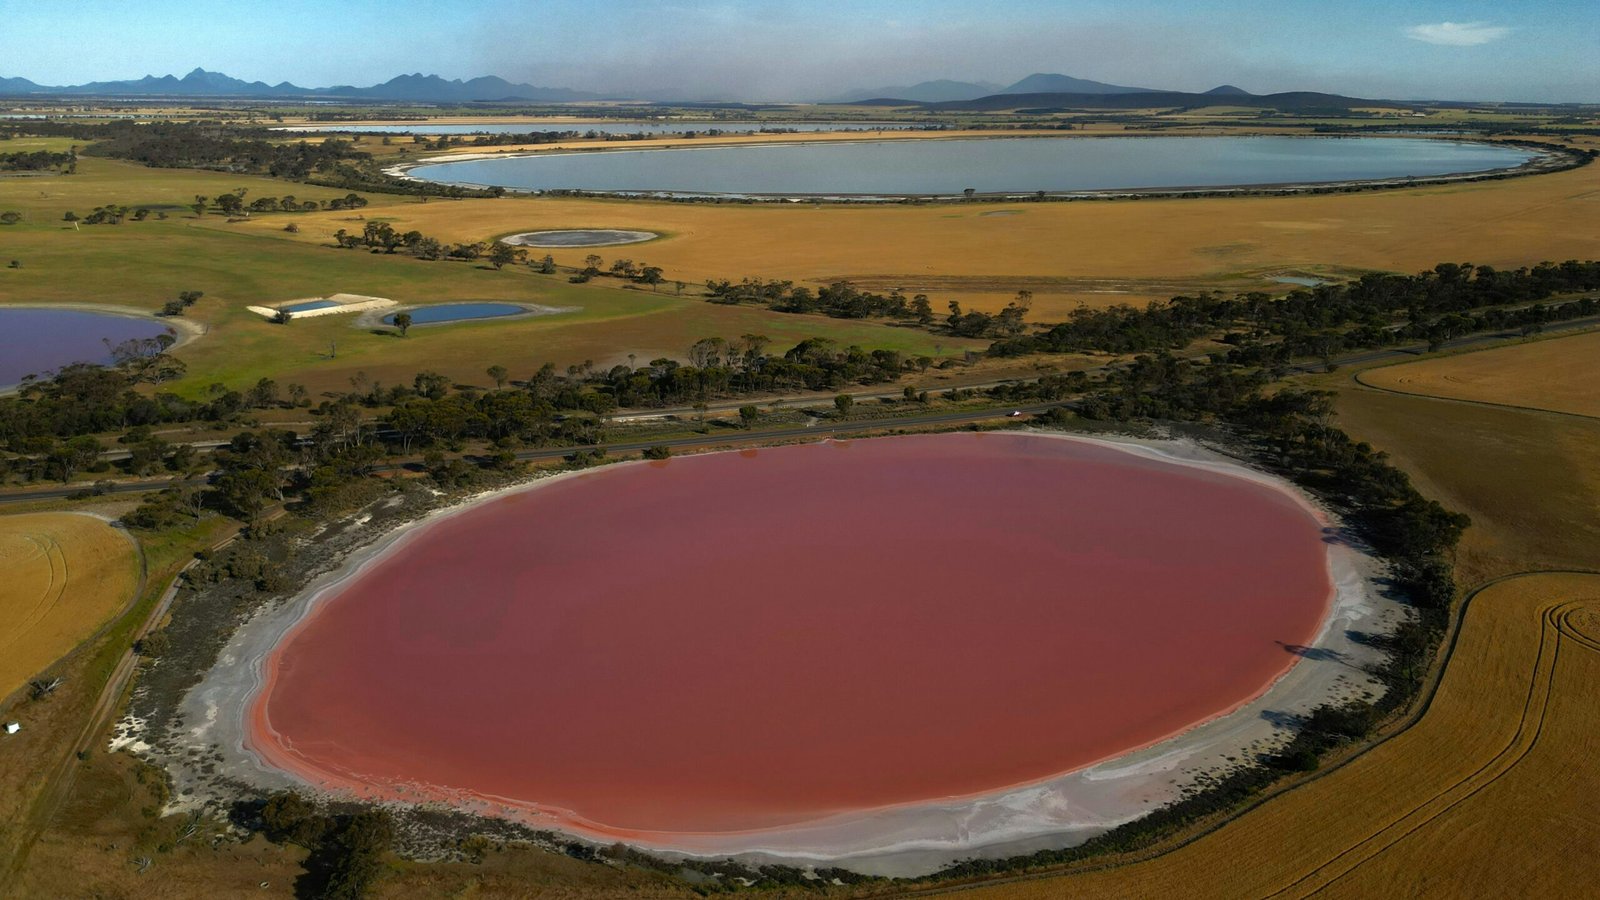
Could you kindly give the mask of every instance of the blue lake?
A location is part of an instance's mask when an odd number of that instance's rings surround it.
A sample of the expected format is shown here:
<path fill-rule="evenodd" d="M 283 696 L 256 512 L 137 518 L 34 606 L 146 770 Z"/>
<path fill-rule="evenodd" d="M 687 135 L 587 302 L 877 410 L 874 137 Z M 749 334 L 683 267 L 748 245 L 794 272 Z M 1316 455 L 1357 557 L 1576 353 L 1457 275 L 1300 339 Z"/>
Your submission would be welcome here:
<path fill-rule="evenodd" d="M 672 134 L 715 130 L 727 133 L 753 133 L 769 130 L 780 132 L 813 132 L 847 130 L 906 129 L 909 125 L 871 122 L 788 122 L 656 120 L 643 121 L 596 120 L 568 122 L 507 122 L 447 124 L 395 122 L 391 123 L 354 125 L 329 124 L 279 127 L 273 130 L 283 131 L 327 133 L 453 135 L 497 134 L 521 134 L 545 132 L 570 132 L 605 134 Z"/>
<path fill-rule="evenodd" d="M 618 193 L 755 196 L 958 196 L 967 188 L 986 194 L 1302 184 L 1469 173 L 1516 167 L 1532 156 L 1520 148 L 1468 142 L 1401 138 L 1223 137 L 1033 138 L 832 142 L 542 154 L 429 164 L 410 169 L 408 175 L 430 181 L 537 191 L 563 189 Z"/>
<path fill-rule="evenodd" d="M 30 374 L 44 377 L 47 373 L 73 363 L 109 364 L 112 359 L 110 346 L 132 339 L 152 338 L 172 331 L 153 317 L 125 315 L 81 310 L 0 306 L 0 390 L 14 387 Z"/>
<path fill-rule="evenodd" d="M 405 311 L 412 315 L 412 325 L 425 325 L 456 321 L 491 318 L 522 314 L 529 311 L 519 304 L 488 302 L 465 302 L 441 304 L 413 308 Z M 382 322 L 387 325 L 393 325 L 395 312 L 383 317 Z"/>

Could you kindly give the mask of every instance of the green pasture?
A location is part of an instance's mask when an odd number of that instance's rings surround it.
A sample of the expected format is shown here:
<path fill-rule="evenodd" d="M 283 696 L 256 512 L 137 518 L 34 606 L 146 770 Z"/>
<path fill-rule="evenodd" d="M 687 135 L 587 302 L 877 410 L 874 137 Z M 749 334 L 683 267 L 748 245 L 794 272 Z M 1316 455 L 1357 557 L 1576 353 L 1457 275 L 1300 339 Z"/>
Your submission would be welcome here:
<path fill-rule="evenodd" d="M 348 193 L 266 178 L 148 168 L 86 157 L 77 175 L 0 179 L 0 209 L 23 212 L 24 222 L 0 228 L 0 303 L 100 303 L 155 311 L 182 291 L 205 292 L 185 317 L 205 328 L 207 334 L 178 350 L 190 373 L 174 390 L 197 395 L 213 383 L 242 388 L 265 376 L 322 390 L 345 388 L 358 371 L 388 383 L 430 369 L 463 381 L 482 381 L 485 367 L 499 363 L 524 376 L 548 361 L 562 368 L 588 361 L 605 365 L 679 356 L 702 337 L 765 334 L 779 350 L 812 336 L 911 354 L 954 355 L 979 344 L 889 325 L 712 305 L 695 296 L 622 288 L 610 278 L 581 286 L 516 265 L 497 271 L 483 262 L 433 261 L 314 245 L 273 231 L 233 231 L 219 215 L 196 216 L 186 206 L 197 193 L 210 196 L 244 186 L 248 197 L 289 195 L 316 200 Z M 333 315 L 275 325 L 245 308 L 337 293 L 373 295 L 408 304 L 469 300 L 505 300 L 574 309 L 554 316 L 413 328 L 403 339 L 388 328 L 354 328 L 355 315 Z M 83 215 L 105 203 L 166 210 L 169 218 L 77 227 L 62 220 L 68 209 Z M 350 213 L 354 221 L 387 205 L 414 200 L 374 195 L 367 210 Z M 295 214 L 269 214 L 273 221 L 294 222 Z"/>

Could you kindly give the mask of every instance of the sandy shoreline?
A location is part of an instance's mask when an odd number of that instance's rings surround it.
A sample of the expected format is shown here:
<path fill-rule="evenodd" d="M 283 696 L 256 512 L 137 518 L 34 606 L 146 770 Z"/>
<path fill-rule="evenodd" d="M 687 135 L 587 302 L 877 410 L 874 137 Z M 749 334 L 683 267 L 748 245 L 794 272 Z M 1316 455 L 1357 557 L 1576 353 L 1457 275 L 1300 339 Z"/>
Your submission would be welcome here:
<path fill-rule="evenodd" d="M 1043 779 L 963 797 L 946 797 L 876 809 L 856 810 L 812 822 L 768 830 L 717 834 L 650 834 L 620 831 L 539 805 L 420 785 L 374 785 L 351 773 L 301 771 L 262 731 L 261 702 L 272 682 L 272 653 L 347 581 L 398 549 L 426 527 L 491 500 L 533 489 L 579 473 L 565 473 L 506 490 L 474 496 L 381 537 L 308 586 L 297 598 L 256 615 L 234 635 L 213 669 L 185 700 L 184 710 L 194 742 L 224 749 L 230 776 L 264 789 L 291 787 L 382 801 L 451 808 L 506 818 L 603 842 L 620 840 L 670 856 L 735 857 L 754 862 L 830 863 L 874 874 L 901 876 L 925 874 L 963 857 L 1007 855 L 1076 844 L 1178 798 L 1197 777 L 1225 770 L 1238 758 L 1272 749 L 1289 735 L 1282 720 L 1322 702 L 1379 690 L 1354 667 L 1379 660 L 1379 655 L 1349 639 L 1350 632 L 1389 628 L 1404 613 L 1368 589 L 1372 560 L 1338 541 L 1327 543 L 1331 597 L 1312 651 L 1289 657 L 1282 672 L 1256 694 L 1146 746 Z M 1251 480 L 1287 494 L 1324 525 L 1329 518 L 1301 494 L 1280 481 L 1187 442 L 1109 440 L 1067 435 L 1050 436 L 1114 447 L 1147 458 Z M 197 779 L 179 777 L 180 797 Z"/>

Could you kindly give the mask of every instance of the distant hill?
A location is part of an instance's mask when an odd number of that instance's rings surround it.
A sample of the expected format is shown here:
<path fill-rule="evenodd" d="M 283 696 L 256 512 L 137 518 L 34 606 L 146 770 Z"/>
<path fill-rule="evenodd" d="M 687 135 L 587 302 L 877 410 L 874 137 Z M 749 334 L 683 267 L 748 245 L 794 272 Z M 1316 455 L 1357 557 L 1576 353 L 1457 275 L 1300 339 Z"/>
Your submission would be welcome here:
<path fill-rule="evenodd" d="M 1136 94 L 1070 93 L 997 94 L 969 101 L 917 104 L 927 109 L 939 111 L 994 111 L 1015 109 L 1042 110 L 1169 108 L 1176 107 L 1196 107 L 1216 105 L 1218 95 L 1180 92 L 1142 92 Z M 1228 94 L 1228 105 L 1289 111 L 1333 109 L 1388 105 L 1405 108 L 1412 104 L 1356 98 L 1315 92 L 1286 92 L 1266 95 Z"/>
<path fill-rule="evenodd" d="M 33 93 L 41 90 L 40 86 L 25 78 L 15 77 L 0 77 L 0 94 L 18 94 Z"/>
<path fill-rule="evenodd" d="M 1225 84 L 1216 87 L 1204 92 L 1205 95 L 1214 96 L 1220 95 L 1235 96 L 1254 96 L 1249 92 L 1236 86 L 1229 84 Z"/>
<path fill-rule="evenodd" d="M 551 88 L 512 83 L 493 75 L 465 80 L 447 80 L 436 75 L 404 74 L 381 84 L 365 87 L 343 85 L 325 88 L 304 88 L 285 81 L 272 86 L 260 81 L 248 82 L 220 73 L 197 68 L 183 77 L 148 75 L 136 80 L 94 82 L 68 86 L 44 86 L 23 78 L 0 78 L 0 94 L 19 96 L 156 96 L 179 97 L 335 97 L 357 99 L 457 102 L 513 100 L 523 101 L 556 102 L 600 99 L 599 94 L 563 88 Z"/>
<path fill-rule="evenodd" d="M 1122 86 L 1057 74 L 1034 73 L 1011 85 L 993 93 L 1002 94 L 1027 94 L 1050 93 L 1091 94 L 1153 93 L 1158 91 L 1148 88 Z"/>
<path fill-rule="evenodd" d="M 465 80 L 446 80 L 436 75 L 417 74 L 398 76 L 385 83 L 365 88 L 342 86 L 320 90 L 324 93 L 375 99 L 451 102 L 514 100 L 557 102 L 600 99 L 600 94 L 563 88 L 553 88 L 511 83 L 497 76 L 487 76 Z"/>
<path fill-rule="evenodd" d="M 96 95 L 231 96 L 273 96 L 275 90 L 298 93 L 304 90 L 285 83 L 276 88 L 261 82 L 247 82 L 222 74 L 197 68 L 180 79 L 172 75 L 157 77 L 148 75 L 136 80 L 93 82 L 80 85 L 54 87 L 38 86 L 37 92 L 55 94 Z"/>
<path fill-rule="evenodd" d="M 970 100 L 999 92 L 1001 85 L 980 82 L 976 83 L 941 79 L 923 82 L 908 86 L 895 86 L 853 91 L 822 101 L 826 103 L 851 103 L 874 98 L 890 98 L 920 102 L 937 102 Z"/>

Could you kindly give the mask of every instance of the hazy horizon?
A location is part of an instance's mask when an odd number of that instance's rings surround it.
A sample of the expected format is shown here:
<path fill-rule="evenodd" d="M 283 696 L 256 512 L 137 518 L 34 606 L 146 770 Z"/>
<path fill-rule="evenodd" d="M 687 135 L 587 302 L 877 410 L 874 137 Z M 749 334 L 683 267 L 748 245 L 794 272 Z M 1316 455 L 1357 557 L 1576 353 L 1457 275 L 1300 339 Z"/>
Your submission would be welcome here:
<path fill-rule="evenodd" d="M 1196 0 L 1190 3 L 996 0 L 977 9 L 955 0 L 868 0 L 843 7 L 754 0 L 713 3 L 649 3 L 642 0 L 399 3 L 353 0 L 336 6 L 293 0 L 262 6 L 216 5 L 216 16 L 197 15 L 196 4 L 157 0 L 134 6 L 103 0 L 85 0 L 64 18 L 59 7 L 6 4 L 7 29 L 0 39 L 1 74 L 54 85 L 183 74 L 198 67 L 248 80 L 313 87 L 368 85 L 416 72 L 456 79 L 495 74 L 507 80 L 621 96 L 748 100 L 814 100 L 848 92 L 944 78 L 1008 84 L 1037 71 L 1137 86 L 1200 92 L 1227 82 L 1257 93 L 1308 90 L 1378 98 L 1600 103 L 1600 3 L 1542 0 L 1511 6 L 1474 0 L 1393 4 L 1354 0 L 1333 9 L 1255 0 Z M 324 50 L 325 35 L 348 36 Z"/>

